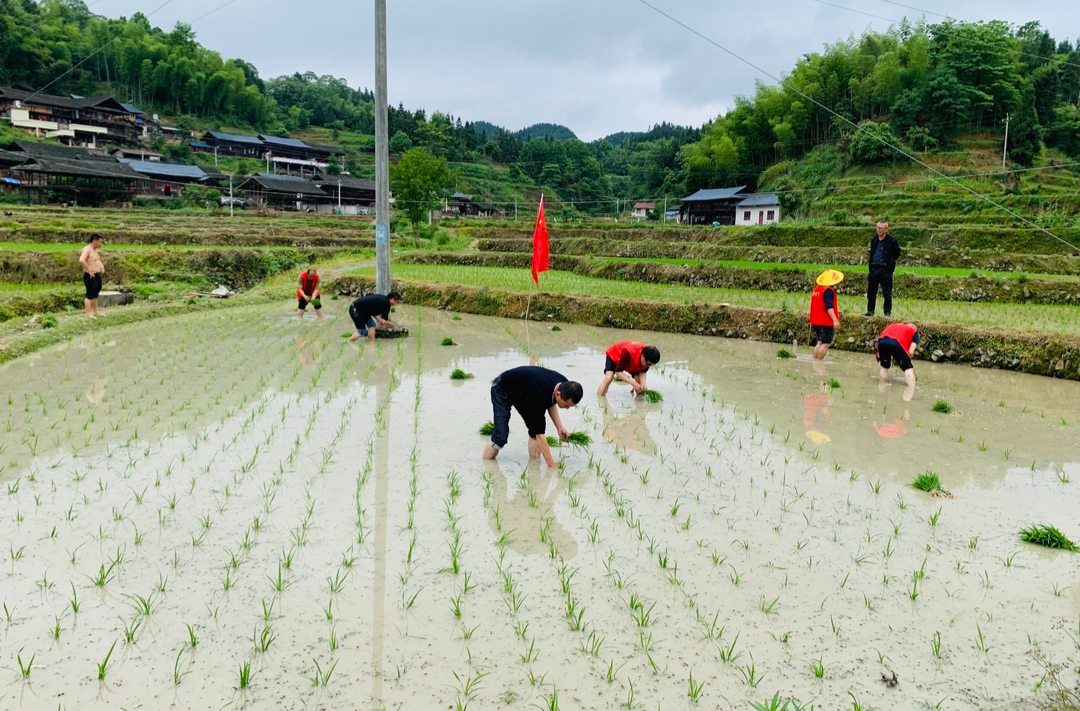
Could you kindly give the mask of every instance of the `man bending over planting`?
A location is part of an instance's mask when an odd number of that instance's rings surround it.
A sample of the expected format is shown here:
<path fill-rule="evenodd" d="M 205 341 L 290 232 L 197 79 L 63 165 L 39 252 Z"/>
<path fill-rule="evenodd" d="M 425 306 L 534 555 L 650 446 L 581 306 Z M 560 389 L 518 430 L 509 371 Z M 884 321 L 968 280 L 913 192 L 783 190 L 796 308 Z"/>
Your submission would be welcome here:
<path fill-rule="evenodd" d="M 320 277 L 314 265 L 310 265 L 305 271 L 300 274 L 297 292 L 298 304 L 298 319 L 302 320 L 308 303 L 313 306 L 318 319 L 322 320 L 321 301 L 321 291 L 318 286 Z"/>
<path fill-rule="evenodd" d="M 914 388 L 916 380 L 914 368 L 911 358 L 914 354 L 921 337 L 916 325 L 912 323 L 893 323 L 886 327 L 880 335 L 877 341 L 876 357 L 881 367 L 880 372 L 880 380 L 888 380 L 889 369 L 894 361 L 903 370 L 906 383 L 909 388 Z"/>
<path fill-rule="evenodd" d="M 547 444 L 545 413 L 551 418 L 561 441 L 568 441 L 569 433 L 562 423 L 558 410 L 572 407 L 579 403 L 583 395 L 583 388 L 578 382 L 569 381 L 559 372 L 531 365 L 514 368 L 504 372 L 494 380 L 491 389 L 494 429 L 491 440 L 484 450 L 483 459 L 495 459 L 508 440 L 511 408 L 516 409 L 528 428 L 529 443 L 528 447 L 530 458 L 542 457 L 549 467 L 555 467 L 556 463 Z"/>
<path fill-rule="evenodd" d="M 603 380 L 597 391 L 598 396 L 605 396 L 611 383 L 616 376 L 633 387 L 637 394 L 645 393 L 646 388 L 646 375 L 649 368 L 660 361 L 660 351 L 654 346 L 631 341 L 624 341 L 613 344 L 606 352 Z"/>
<path fill-rule="evenodd" d="M 374 342 L 376 333 L 376 325 L 391 328 L 396 326 L 388 320 L 391 308 L 402 302 L 400 292 L 392 291 L 385 296 L 378 294 L 371 294 L 357 299 L 349 306 L 349 313 L 358 332 L 349 338 L 349 343 L 353 343 L 362 337 L 366 336 L 370 342 Z"/>

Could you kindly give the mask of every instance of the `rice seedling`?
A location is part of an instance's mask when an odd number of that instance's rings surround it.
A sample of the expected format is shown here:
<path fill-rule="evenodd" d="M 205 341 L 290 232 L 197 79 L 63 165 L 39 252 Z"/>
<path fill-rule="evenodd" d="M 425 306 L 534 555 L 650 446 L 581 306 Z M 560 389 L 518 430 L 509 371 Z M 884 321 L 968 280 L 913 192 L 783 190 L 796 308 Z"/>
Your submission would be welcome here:
<path fill-rule="evenodd" d="M 253 673 L 250 661 L 246 661 L 238 666 L 237 677 L 237 690 L 244 690 L 250 687 L 253 677 Z"/>
<path fill-rule="evenodd" d="M 935 631 L 931 640 L 931 649 L 932 653 L 935 658 L 940 658 L 942 651 L 941 635 L 939 631 Z"/>
<path fill-rule="evenodd" d="M 101 662 L 96 665 L 97 671 L 97 677 L 98 681 L 105 681 L 108 673 L 111 668 L 110 660 L 116 645 L 116 641 L 114 641 L 102 662 Z"/>
<path fill-rule="evenodd" d="M 953 412 L 953 408 L 950 403 L 943 399 L 938 399 L 933 405 L 931 409 L 933 412 L 945 414 L 950 414 Z"/>
<path fill-rule="evenodd" d="M 24 663 L 21 657 L 22 648 L 20 648 L 17 654 L 17 661 L 20 671 L 20 675 L 23 680 L 29 680 L 35 659 L 36 659 L 36 653 L 32 655 L 28 662 Z"/>
<path fill-rule="evenodd" d="M 938 474 L 932 471 L 928 471 L 917 476 L 911 485 L 915 488 L 928 493 L 938 495 L 948 495 L 949 492 L 942 487 Z"/>
<path fill-rule="evenodd" d="M 1077 545 L 1067 537 L 1054 526 L 1043 524 L 1034 524 L 1022 529 L 1019 534 L 1021 540 L 1027 542 L 1055 549 L 1077 552 Z"/>

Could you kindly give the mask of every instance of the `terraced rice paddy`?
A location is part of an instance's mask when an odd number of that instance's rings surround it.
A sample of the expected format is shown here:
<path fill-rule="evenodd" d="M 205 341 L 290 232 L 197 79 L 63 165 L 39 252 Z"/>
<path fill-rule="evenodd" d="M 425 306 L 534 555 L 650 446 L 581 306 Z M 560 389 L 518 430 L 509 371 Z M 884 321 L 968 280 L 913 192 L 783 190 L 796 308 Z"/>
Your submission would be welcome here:
<path fill-rule="evenodd" d="M 804 312 L 808 307 L 809 295 L 741 289 L 724 289 L 601 279 L 581 276 L 567 272 L 551 271 L 543 275 L 541 284 L 544 291 L 590 296 L 655 300 L 688 303 L 714 303 L 725 302 L 743 306 Z M 1074 306 L 928 301 L 898 298 L 894 300 L 893 317 L 940 323 L 951 323 L 1026 331 L 1044 331 L 1075 335 L 1080 333 L 1080 310 Z M 446 265 L 395 265 L 394 278 L 408 279 L 525 291 L 533 287 L 529 271 L 513 268 Z M 840 286 L 841 310 L 850 313 L 861 313 L 865 307 L 865 294 L 846 294 Z M 374 275 L 374 267 L 365 267 L 352 273 Z"/>
<path fill-rule="evenodd" d="M 298 325 L 292 306 L 238 308 L 117 327 L 15 361 L 0 368 L 0 536 L 6 549 L 0 599 L 0 706 L 6 709 L 172 708 L 424 708 L 597 709 L 748 708 L 794 698 L 800 708 L 1027 709 L 1047 697 L 1048 679 L 1029 655 L 1036 649 L 1072 670 L 1080 661 L 1080 556 L 1020 542 L 1020 528 L 1047 523 L 1080 540 L 1080 438 L 1075 420 L 1080 384 L 1002 372 L 919 363 L 919 388 L 908 394 L 899 382 L 879 384 L 871 357 L 840 353 L 828 364 L 774 357 L 775 345 L 563 326 L 559 333 L 534 325 L 400 306 L 394 319 L 410 327 L 411 337 L 357 350 L 345 343 L 345 301 L 327 303 L 330 319 Z M 528 461 L 520 419 L 497 465 L 482 466 L 477 428 L 491 417 L 487 383 L 503 369 L 529 362 L 530 355 L 585 385 L 586 398 L 563 421 L 594 440 L 589 448 L 562 447 L 556 470 Z M 606 346 L 629 335 L 655 343 L 665 358 L 647 381 L 664 399 L 649 405 L 617 385 L 600 401 L 594 395 Z M 911 482 L 931 470 L 952 498 L 916 491 Z M 939 398 L 952 403 L 950 415 L 930 411 Z M 476 378 L 450 380 L 456 367 Z"/>

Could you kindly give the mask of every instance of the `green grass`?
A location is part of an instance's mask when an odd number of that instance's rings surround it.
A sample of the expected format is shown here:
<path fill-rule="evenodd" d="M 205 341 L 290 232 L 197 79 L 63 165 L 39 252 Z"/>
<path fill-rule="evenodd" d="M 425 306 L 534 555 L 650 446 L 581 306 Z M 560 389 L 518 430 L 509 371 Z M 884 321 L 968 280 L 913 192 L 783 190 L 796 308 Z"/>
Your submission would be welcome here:
<path fill-rule="evenodd" d="M 864 265 L 809 263 L 789 263 L 736 260 L 709 260 L 705 259 L 596 257 L 597 260 L 619 262 L 647 262 L 676 265 L 715 265 L 729 267 L 763 270 L 804 271 L 817 273 L 827 269 L 838 269 L 847 273 L 868 273 L 868 267 Z M 1006 278 L 1045 279 L 1069 281 L 1080 281 L 1080 277 L 1073 275 L 1039 274 L 1016 272 L 991 271 L 965 268 L 929 267 L 913 267 L 897 266 L 896 274 L 910 274 L 924 276 L 949 277 L 969 277 L 976 274 L 990 278 Z"/>
<path fill-rule="evenodd" d="M 1023 541 L 1055 549 L 1059 549 L 1074 552 L 1078 551 L 1076 544 L 1069 539 L 1056 528 L 1048 525 L 1032 525 L 1020 531 L 1019 536 Z"/>
<path fill-rule="evenodd" d="M 741 306 L 803 312 L 808 308 L 808 294 L 656 284 L 592 278 L 560 271 L 552 271 L 541 275 L 541 291 L 611 298 L 644 299 L 690 303 L 714 303 L 725 302 Z M 1080 310 L 1074 306 L 1002 304 L 895 299 L 894 316 L 919 322 L 952 323 L 967 325 L 1080 335 Z M 447 265 L 394 264 L 393 273 L 396 278 L 525 291 L 534 289 L 528 269 Z M 365 267 L 349 273 L 374 276 L 374 267 Z"/>

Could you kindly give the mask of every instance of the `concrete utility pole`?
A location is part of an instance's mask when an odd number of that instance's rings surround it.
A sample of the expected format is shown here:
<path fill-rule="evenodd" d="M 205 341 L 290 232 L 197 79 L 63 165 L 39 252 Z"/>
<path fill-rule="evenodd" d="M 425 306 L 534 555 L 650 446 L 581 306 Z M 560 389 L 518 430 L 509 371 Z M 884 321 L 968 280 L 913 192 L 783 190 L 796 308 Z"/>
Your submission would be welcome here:
<path fill-rule="evenodd" d="M 230 218 L 234 217 L 234 210 L 233 187 L 233 177 L 230 173 L 229 180 L 229 198 L 230 214 Z"/>
<path fill-rule="evenodd" d="M 380 294 L 387 294 L 391 288 L 389 235 L 390 231 L 390 194 L 389 187 L 387 69 L 386 26 L 386 0 L 375 0 L 375 51 L 376 89 L 375 94 L 376 176 L 376 291 Z"/>
<path fill-rule="evenodd" d="M 338 205 L 337 203 L 338 213 L 340 215 L 342 214 L 341 195 L 341 181 L 339 178 L 337 185 L 338 190 L 337 191 Z"/>
<path fill-rule="evenodd" d="M 1002 168 L 1003 170 L 1006 169 L 1006 161 L 1007 153 L 1008 137 L 1010 117 L 1011 115 L 1007 113 L 1005 125 L 1005 137 L 1003 149 Z"/>

